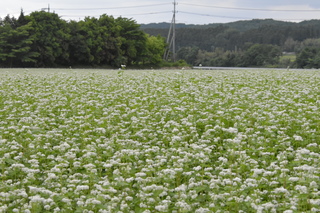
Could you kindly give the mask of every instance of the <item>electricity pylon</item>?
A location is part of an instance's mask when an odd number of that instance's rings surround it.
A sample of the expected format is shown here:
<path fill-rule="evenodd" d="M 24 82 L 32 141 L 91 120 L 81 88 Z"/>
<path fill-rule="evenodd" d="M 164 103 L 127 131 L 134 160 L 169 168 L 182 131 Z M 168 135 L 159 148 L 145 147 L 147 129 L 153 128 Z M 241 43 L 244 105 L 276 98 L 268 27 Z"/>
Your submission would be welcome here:
<path fill-rule="evenodd" d="M 176 4 L 177 6 L 176 0 L 174 0 L 173 4 L 174 6 L 173 15 L 169 31 L 167 39 L 167 44 L 168 46 L 165 52 L 164 56 L 164 60 L 168 60 L 170 53 L 171 48 L 172 50 L 172 58 L 174 63 L 176 60 L 176 26 L 176 12 L 177 14 L 176 8 Z"/>

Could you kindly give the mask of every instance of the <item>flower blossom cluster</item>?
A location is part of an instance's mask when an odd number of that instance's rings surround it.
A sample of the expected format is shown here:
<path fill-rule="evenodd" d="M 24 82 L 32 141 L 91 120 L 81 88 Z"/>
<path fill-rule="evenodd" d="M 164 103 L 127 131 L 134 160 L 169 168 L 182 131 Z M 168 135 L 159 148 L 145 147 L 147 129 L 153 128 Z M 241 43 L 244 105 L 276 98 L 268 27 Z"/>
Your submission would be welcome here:
<path fill-rule="evenodd" d="M 320 212 L 320 83 L 320 73 L 316 70 L 290 71 L 269 70 L 159 71 L 126 71 L 120 76 L 115 71 L 97 70 L 31 70 L 27 72 L 20 70 L 0 71 L 0 212 L 159 212 Z"/>

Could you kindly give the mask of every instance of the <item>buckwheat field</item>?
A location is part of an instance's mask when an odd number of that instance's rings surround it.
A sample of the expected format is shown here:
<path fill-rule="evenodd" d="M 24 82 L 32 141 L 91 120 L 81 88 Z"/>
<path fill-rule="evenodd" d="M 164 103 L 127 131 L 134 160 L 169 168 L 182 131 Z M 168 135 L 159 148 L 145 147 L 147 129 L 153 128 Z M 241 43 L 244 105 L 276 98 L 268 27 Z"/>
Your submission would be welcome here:
<path fill-rule="evenodd" d="M 83 212 L 87 213 L 122 212 L 174 212 L 178 213 L 187 212 L 205 213 L 210 212 L 320 212 L 320 72 L 316 70 L 230 70 L 194 71 L 190 70 L 174 71 L 54 70 L 4 70 L 0 71 L 0 212 Z"/>

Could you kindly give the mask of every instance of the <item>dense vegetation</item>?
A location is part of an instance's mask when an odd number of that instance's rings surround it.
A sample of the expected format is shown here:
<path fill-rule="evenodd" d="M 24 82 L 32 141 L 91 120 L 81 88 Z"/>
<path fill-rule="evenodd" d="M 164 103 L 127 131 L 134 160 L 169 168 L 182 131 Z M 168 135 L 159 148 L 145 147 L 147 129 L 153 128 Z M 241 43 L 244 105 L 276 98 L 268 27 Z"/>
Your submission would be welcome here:
<path fill-rule="evenodd" d="M 0 67 L 35 67 L 88 66 L 120 66 L 121 64 L 132 65 L 156 65 L 162 62 L 162 56 L 166 47 L 165 40 L 161 37 L 149 36 L 141 30 L 139 26 L 134 20 L 120 17 L 115 19 L 111 16 L 103 15 L 100 18 L 88 17 L 81 21 L 66 21 L 60 18 L 56 13 L 40 12 L 33 12 L 26 17 L 22 11 L 18 19 L 8 16 L 0 20 Z"/>
<path fill-rule="evenodd" d="M 291 66 L 296 66 L 300 68 L 318 68 L 320 65 L 320 58 L 313 52 L 319 52 L 320 48 L 320 20 L 314 20 L 297 23 L 277 21 L 270 19 L 262 20 L 240 21 L 226 24 L 194 25 L 190 25 L 178 24 L 176 34 L 177 40 L 178 58 L 186 60 L 190 64 L 196 65 L 200 64 L 210 66 L 280 66 L 284 67 Z M 165 23 L 158 24 L 142 25 L 141 27 L 147 34 L 166 36 L 169 28 Z M 293 52 L 297 58 L 296 62 L 290 59 L 279 60 L 283 52 Z"/>
<path fill-rule="evenodd" d="M 67 21 L 60 18 L 57 14 L 41 11 L 33 12 L 26 17 L 22 10 L 20 15 L 17 19 L 8 15 L 0 21 L 0 67 L 119 67 L 123 64 L 128 66 L 151 67 L 167 66 L 162 59 L 165 50 L 167 46 L 165 42 L 169 27 L 169 23 L 164 23 L 145 25 L 139 25 L 134 20 L 121 17 L 117 18 L 103 14 L 98 18 L 88 17 L 80 21 Z M 191 65 L 246 67 L 281 67 L 320 68 L 320 21 L 315 20 L 298 23 L 284 22 L 268 19 L 263 20 L 239 21 L 225 24 L 193 25 L 177 24 L 176 38 L 177 59 L 186 62 Z M 290 56 L 283 57 L 283 52 L 290 52 Z"/>
<path fill-rule="evenodd" d="M 320 139 L 319 74 L 318 70 L 292 71 L 258 70 L 176 71 L 133 71 L 93 70 L 41 69 L 15 70 L 0 69 L 0 212 L 7 213 L 88 213 L 129 212 L 140 213 L 157 212 L 196 213 L 241 213 L 274 212 L 293 213 L 300 212 L 311 213 L 320 211 Z"/>

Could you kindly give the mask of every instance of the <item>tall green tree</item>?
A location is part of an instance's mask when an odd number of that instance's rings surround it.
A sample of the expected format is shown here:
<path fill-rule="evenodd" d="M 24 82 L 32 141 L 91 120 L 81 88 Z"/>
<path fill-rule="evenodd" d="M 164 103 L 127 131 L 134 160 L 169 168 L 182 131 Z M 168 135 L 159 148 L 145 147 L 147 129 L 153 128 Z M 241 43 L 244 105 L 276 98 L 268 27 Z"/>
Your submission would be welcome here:
<path fill-rule="evenodd" d="M 163 52 L 166 45 L 162 37 L 149 37 L 141 30 L 139 25 L 134 20 L 120 17 L 116 19 L 105 14 L 97 18 L 86 17 L 83 21 L 78 22 L 74 21 L 67 22 L 63 20 L 56 14 L 43 11 L 34 12 L 25 17 L 22 10 L 18 19 L 8 16 L 0 20 L 0 66 L 32 66 L 41 67 L 72 66 L 76 65 L 85 66 L 115 66 L 147 63 L 158 64 L 162 59 Z"/>
<path fill-rule="evenodd" d="M 179 50 L 177 53 L 177 57 L 180 59 L 185 60 L 188 64 L 193 65 L 198 65 L 196 62 L 199 50 L 201 50 L 197 47 L 184 47 L 180 49 Z"/>
<path fill-rule="evenodd" d="M 146 34 L 142 31 L 140 29 L 140 25 L 137 24 L 134 20 L 121 17 L 120 17 L 116 19 L 116 25 L 119 26 L 120 30 L 121 46 L 122 55 L 125 63 L 129 65 L 136 63 L 142 60 L 143 54 L 145 51 L 147 38 Z"/>
<path fill-rule="evenodd" d="M 95 38 L 91 38 L 90 35 L 92 36 L 93 34 L 91 29 L 88 33 L 86 25 L 87 24 L 83 21 L 75 22 L 77 21 L 72 21 L 68 23 L 68 25 L 70 30 L 70 34 L 69 53 L 70 65 L 74 66 L 77 65 L 94 65 L 94 56 L 91 50 L 95 49 L 92 45 L 92 40 Z M 85 19 L 88 20 L 88 18 Z"/>
<path fill-rule="evenodd" d="M 10 26 L 12 28 L 16 28 L 17 26 L 17 19 L 15 17 L 8 15 L 6 16 L 5 17 L 5 18 L 0 21 L 0 26 Z"/>
<path fill-rule="evenodd" d="M 120 37 L 120 33 L 121 28 L 116 22 L 116 21 L 113 16 L 109 16 L 105 14 L 103 14 L 99 19 L 99 27 L 100 31 L 103 36 L 103 44 L 101 45 L 102 49 L 103 56 L 102 61 L 105 65 L 106 64 L 113 66 L 119 66 L 125 62 L 123 54 L 121 50 L 121 43 L 122 41 Z"/>
<path fill-rule="evenodd" d="M 0 59 L 2 63 L 2 65 L 8 65 L 8 61 L 12 58 L 14 57 L 14 53 L 11 51 L 12 47 L 12 44 L 9 43 L 10 38 L 13 36 L 13 30 L 11 26 L 7 24 L 3 24 L 0 29 Z"/>
<path fill-rule="evenodd" d="M 33 29 L 30 23 L 26 22 L 22 24 L 14 18 L 10 19 L 8 15 L 0 28 L 0 60 L 2 61 L 2 65 L 7 67 L 18 66 L 32 66 L 36 62 L 36 58 L 39 56 L 38 53 L 32 51 L 31 48 L 35 37 L 31 34 Z"/>
<path fill-rule="evenodd" d="M 269 44 L 253 44 L 249 49 L 245 51 L 243 61 L 243 66 L 259 66 L 272 65 L 278 63 L 281 55 L 282 54 L 281 49 L 277 46 Z"/>
<path fill-rule="evenodd" d="M 146 42 L 146 49 L 144 54 L 143 63 L 143 64 L 147 64 L 155 66 L 159 65 L 163 60 L 163 56 L 166 48 L 166 43 L 164 38 L 160 36 L 148 36 Z"/>
<path fill-rule="evenodd" d="M 62 20 L 58 15 L 54 13 L 50 13 L 43 11 L 30 13 L 30 18 L 31 24 L 33 28 L 33 33 L 35 36 L 32 47 L 32 50 L 39 55 L 36 66 L 45 67 L 45 66 L 52 67 L 60 65 L 69 65 L 69 53 L 68 49 L 70 36 L 66 21 Z"/>
<path fill-rule="evenodd" d="M 296 62 L 298 68 L 320 68 L 320 48 L 318 47 L 305 47 L 297 56 Z"/>

